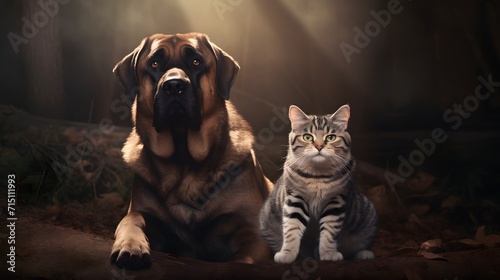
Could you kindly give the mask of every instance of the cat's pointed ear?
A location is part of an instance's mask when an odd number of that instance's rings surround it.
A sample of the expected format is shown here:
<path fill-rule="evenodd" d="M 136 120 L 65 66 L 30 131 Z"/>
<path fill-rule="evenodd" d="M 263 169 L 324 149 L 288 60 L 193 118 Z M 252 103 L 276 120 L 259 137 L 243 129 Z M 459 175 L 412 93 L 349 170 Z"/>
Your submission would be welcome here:
<path fill-rule="evenodd" d="M 344 130 L 347 129 L 350 116 L 350 108 L 348 104 L 341 106 L 335 113 L 330 116 L 330 120 L 334 123 L 339 126 Z"/>
<path fill-rule="evenodd" d="M 300 108 L 294 105 L 291 105 L 289 109 L 289 118 L 291 122 L 292 128 L 292 129 L 297 125 L 304 122 L 308 122 L 308 115 L 303 112 Z"/>

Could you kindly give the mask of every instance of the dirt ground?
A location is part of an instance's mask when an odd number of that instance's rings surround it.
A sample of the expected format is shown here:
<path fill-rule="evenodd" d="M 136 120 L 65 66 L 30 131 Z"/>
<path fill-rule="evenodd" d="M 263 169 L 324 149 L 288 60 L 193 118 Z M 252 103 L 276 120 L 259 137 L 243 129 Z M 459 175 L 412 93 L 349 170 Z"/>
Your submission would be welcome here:
<path fill-rule="evenodd" d="M 288 265 L 279 265 L 270 261 L 262 264 L 249 265 L 230 263 L 210 263 L 196 260 L 180 258 L 162 253 L 152 252 L 153 266 L 149 269 L 142 271 L 133 271 L 121 270 L 109 264 L 108 258 L 112 240 L 108 237 L 88 233 L 21 216 L 17 222 L 16 273 L 4 272 L 1 279 L 500 279 L 500 248 L 489 248 L 473 249 L 441 253 L 437 259 L 426 258 L 417 254 L 416 250 L 407 249 L 384 256 L 377 256 L 375 260 L 362 261 L 320 262 L 313 260 L 308 260 Z"/>
<path fill-rule="evenodd" d="M 497 235 L 481 235 L 455 242 L 430 240 L 419 250 L 420 244 L 408 234 L 391 232 L 382 227 L 374 247 L 376 259 L 365 261 L 321 262 L 314 260 L 307 260 L 288 265 L 275 264 L 271 261 L 253 265 L 229 263 L 211 263 L 197 260 L 181 258 L 158 252 L 152 253 L 153 267 L 143 271 L 133 271 L 121 270 L 109 264 L 109 254 L 112 243 L 112 234 L 118 218 L 112 218 L 112 212 L 96 205 L 86 216 L 82 215 L 88 207 L 73 209 L 67 207 L 62 211 L 48 208 L 43 211 L 36 209 L 23 210 L 19 215 L 16 225 L 16 273 L 2 271 L 2 279 L 194 279 L 409 279 L 413 280 L 426 279 L 500 279 L 500 248 L 495 246 Z M 74 219 L 67 220 L 72 214 Z"/>

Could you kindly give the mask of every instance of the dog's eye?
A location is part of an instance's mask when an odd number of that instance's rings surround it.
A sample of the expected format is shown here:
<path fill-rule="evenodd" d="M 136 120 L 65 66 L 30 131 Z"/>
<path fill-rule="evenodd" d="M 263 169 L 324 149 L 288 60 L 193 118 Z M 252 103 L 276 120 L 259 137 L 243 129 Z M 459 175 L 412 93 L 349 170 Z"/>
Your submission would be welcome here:
<path fill-rule="evenodd" d="M 160 64 L 156 61 L 152 61 L 151 63 L 151 67 L 154 69 L 156 69 L 159 65 Z"/>
<path fill-rule="evenodd" d="M 195 67 L 201 66 L 199 65 L 201 64 L 200 60 L 195 58 L 192 62 Z"/>

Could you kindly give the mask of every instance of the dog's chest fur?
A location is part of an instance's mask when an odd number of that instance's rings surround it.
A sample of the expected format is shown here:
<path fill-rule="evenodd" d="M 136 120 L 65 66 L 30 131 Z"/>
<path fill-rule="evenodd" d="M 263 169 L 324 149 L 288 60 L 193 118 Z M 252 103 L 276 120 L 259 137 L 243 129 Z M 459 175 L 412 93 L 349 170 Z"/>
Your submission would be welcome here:
<path fill-rule="evenodd" d="M 161 189 L 163 193 L 167 210 L 172 217 L 174 219 L 180 223 L 188 225 L 189 224 L 203 219 L 208 213 L 208 208 L 210 201 L 206 199 L 207 195 L 205 193 L 211 185 L 213 180 L 205 175 L 190 173 L 176 184 L 172 181 L 163 180 Z"/>

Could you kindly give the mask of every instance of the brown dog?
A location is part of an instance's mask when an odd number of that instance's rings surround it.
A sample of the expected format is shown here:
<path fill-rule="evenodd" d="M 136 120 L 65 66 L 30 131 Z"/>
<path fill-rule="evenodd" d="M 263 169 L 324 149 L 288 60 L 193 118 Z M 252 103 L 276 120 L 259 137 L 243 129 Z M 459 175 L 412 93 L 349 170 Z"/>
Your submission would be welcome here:
<path fill-rule="evenodd" d="M 272 186 L 269 180 L 264 176 L 252 150 L 254 139 L 249 125 L 236 111 L 228 100 L 230 90 L 239 69 L 238 64 L 231 57 L 210 41 L 206 35 L 195 33 L 171 35 L 157 34 L 144 39 L 140 45 L 115 66 L 114 72 L 133 101 L 132 111 L 134 127 L 122 150 L 124 159 L 135 173 L 129 210 L 116 229 L 111 261 L 120 267 L 138 269 L 150 266 L 150 249 L 171 253 L 180 256 L 191 257 L 212 261 L 225 261 L 232 260 L 250 263 L 271 257 L 266 243 L 260 237 L 258 223 L 259 211 Z"/>

